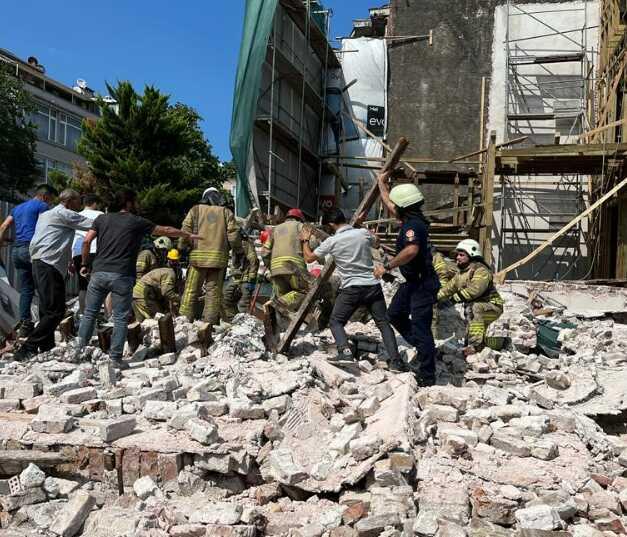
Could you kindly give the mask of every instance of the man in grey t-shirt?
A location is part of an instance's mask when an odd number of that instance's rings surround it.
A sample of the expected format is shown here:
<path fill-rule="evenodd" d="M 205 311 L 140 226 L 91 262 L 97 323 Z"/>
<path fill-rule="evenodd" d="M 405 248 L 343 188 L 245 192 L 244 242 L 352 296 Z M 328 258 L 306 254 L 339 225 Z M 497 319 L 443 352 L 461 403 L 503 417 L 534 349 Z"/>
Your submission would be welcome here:
<path fill-rule="evenodd" d="M 81 206 L 80 196 L 75 190 L 67 189 L 60 194 L 58 205 L 40 215 L 30 245 L 30 256 L 32 261 L 34 281 L 39 298 L 39 322 L 13 357 L 17 360 L 25 360 L 38 352 L 48 351 L 55 346 L 54 332 L 65 314 L 65 278 L 71 259 L 71 248 L 76 230 L 88 231 L 93 223 L 91 219 L 77 213 Z"/>
<path fill-rule="evenodd" d="M 330 328 L 335 340 L 338 351 L 338 358 L 342 360 L 352 360 L 353 356 L 348 344 L 348 339 L 344 327 L 358 308 L 364 306 L 368 309 L 381 333 L 391 365 L 396 368 L 403 368 L 403 363 L 399 356 L 396 338 L 388 319 L 386 303 L 380 283 L 374 276 L 374 263 L 371 249 L 375 246 L 376 238 L 366 230 L 355 228 L 349 225 L 342 211 L 338 209 L 324 217 L 323 223 L 333 229 L 334 235 L 328 238 L 313 252 L 309 245 L 310 231 L 304 230 L 301 236 L 305 261 L 309 263 L 317 261 L 324 263 L 327 255 L 334 257 L 337 271 L 341 278 L 340 291 L 336 299 L 330 321 Z"/>

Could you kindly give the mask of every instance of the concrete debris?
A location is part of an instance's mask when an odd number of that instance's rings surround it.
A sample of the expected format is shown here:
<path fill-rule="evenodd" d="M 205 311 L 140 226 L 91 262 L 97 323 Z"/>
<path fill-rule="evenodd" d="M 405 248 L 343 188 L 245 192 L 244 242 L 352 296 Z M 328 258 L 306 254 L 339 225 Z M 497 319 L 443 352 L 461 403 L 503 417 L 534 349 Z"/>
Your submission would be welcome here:
<path fill-rule="evenodd" d="M 49 530 L 55 535 L 62 537 L 72 537 L 78 533 L 82 526 L 85 520 L 96 503 L 96 499 L 91 495 L 84 491 L 76 491 L 54 520 Z"/>
<path fill-rule="evenodd" d="M 201 349 L 196 332 L 201 325 L 176 318 L 177 353 L 161 354 L 157 321 L 143 321 L 140 347 L 125 356 L 129 368 L 116 369 L 103 352 L 90 346 L 77 354 L 70 341 L 23 364 L 0 358 L 0 408 L 9 413 L 0 417 L 0 467 L 6 479 L 0 479 L 0 527 L 9 534 L 37 534 L 45 529 L 56 535 L 155 537 L 291 535 L 295 537 L 425 536 L 436 537 L 596 537 L 627 534 L 627 443 L 621 418 L 627 407 L 627 327 L 607 318 L 582 318 L 565 309 L 548 320 L 573 322 L 575 329 L 555 328 L 561 347 L 552 358 L 538 353 L 535 319 L 518 284 L 499 289 L 506 301 L 505 313 L 490 330 L 508 341 L 503 351 L 486 349 L 465 359 L 463 352 L 463 310 L 457 306 L 440 311 L 438 386 L 419 388 L 413 375 L 389 369 L 375 324 L 349 323 L 348 330 L 359 356 L 354 364 L 333 363 L 330 332 L 297 335 L 292 356 L 271 356 L 264 351 L 262 325 L 253 317 L 239 314 L 230 327 L 216 327 L 208 353 Z M 412 365 L 416 352 L 399 339 L 401 354 Z"/>

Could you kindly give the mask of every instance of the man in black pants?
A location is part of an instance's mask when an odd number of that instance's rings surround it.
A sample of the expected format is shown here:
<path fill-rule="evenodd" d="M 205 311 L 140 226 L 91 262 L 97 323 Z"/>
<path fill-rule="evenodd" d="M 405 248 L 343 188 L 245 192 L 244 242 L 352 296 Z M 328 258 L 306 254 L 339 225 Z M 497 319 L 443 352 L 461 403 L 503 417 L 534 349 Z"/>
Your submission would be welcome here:
<path fill-rule="evenodd" d="M 52 209 L 41 214 L 37 222 L 34 235 L 30 244 L 30 255 L 32 260 L 34 281 L 39 298 L 39 311 L 40 321 L 23 344 L 14 355 L 14 359 L 19 360 L 28 359 L 34 354 L 52 349 L 55 345 L 54 333 L 65 313 L 65 278 L 71 259 L 71 248 L 76 230 L 89 230 L 92 224 L 92 220 L 75 212 L 81 207 L 80 195 L 74 190 L 66 189 L 59 196 L 59 204 Z"/>
<path fill-rule="evenodd" d="M 382 335 L 383 340 L 392 368 L 403 369 L 403 363 L 400 358 L 395 335 L 387 317 L 385 298 L 380 283 L 373 277 L 374 263 L 371 250 L 376 244 L 376 239 L 371 233 L 364 229 L 355 228 L 348 224 L 345 215 L 338 209 L 324 216 L 323 224 L 328 225 L 334 231 L 334 235 L 328 238 L 313 252 L 308 244 L 312 231 L 304 229 L 301 235 L 304 257 L 308 263 L 316 261 L 323 263 L 327 255 L 331 255 L 335 260 L 336 268 L 342 280 L 340 291 L 335 302 L 330 321 L 330 327 L 338 348 L 338 358 L 342 360 L 353 359 L 344 327 L 356 310 L 362 306 L 367 307 Z"/>
<path fill-rule="evenodd" d="M 424 197 L 416 185 L 411 183 L 397 185 L 391 191 L 387 182 L 392 172 L 385 172 L 377 176 L 381 199 L 391 214 L 402 221 L 396 244 L 396 256 L 375 270 L 375 276 L 380 279 L 387 271 L 398 268 L 406 281 L 398 289 L 389 306 L 388 313 L 391 322 L 405 340 L 416 348 L 419 356 L 419 384 L 423 386 L 433 385 L 436 381 L 436 349 L 431 327 L 434 307 L 440 285 L 433 263 L 429 238 L 429 223 L 422 211 Z"/>

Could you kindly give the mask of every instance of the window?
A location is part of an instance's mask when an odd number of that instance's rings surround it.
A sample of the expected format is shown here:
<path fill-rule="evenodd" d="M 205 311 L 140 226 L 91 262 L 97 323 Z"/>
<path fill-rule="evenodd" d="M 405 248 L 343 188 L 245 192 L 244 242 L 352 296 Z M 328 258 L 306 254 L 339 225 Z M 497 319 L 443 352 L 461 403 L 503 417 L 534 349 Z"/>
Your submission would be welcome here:
<path fill-rule="evenodd" d="M 71 164 L 51 159 L 40 155 L 35 156 L 40 172 L 40 177 L 43 182 L 48 183 L 48 179 L 50 171 L 55 170 L 59 171 L 71 177 L 73 176 L 73 170 Z"/>
<path fill-rule="evenodd" d="M 31 116 L 31 121 L 37 126 L 37 135 L 39 139 L 61 145 L 72 151 L 76 151 L 77 145 L 81 135 L 81 118 L 56 110 L 46 105 L 40 104 L 35 112 Z"/>
<path fill-rule="evenodd" d="M 31 115 L 31 121 L 36 125 L 37 129 L 37 135 L 39 139 L 46 140 L 48 139 L 49 123 L 49 108 L 42 106 L 38 106 L 37 110 Z"/>

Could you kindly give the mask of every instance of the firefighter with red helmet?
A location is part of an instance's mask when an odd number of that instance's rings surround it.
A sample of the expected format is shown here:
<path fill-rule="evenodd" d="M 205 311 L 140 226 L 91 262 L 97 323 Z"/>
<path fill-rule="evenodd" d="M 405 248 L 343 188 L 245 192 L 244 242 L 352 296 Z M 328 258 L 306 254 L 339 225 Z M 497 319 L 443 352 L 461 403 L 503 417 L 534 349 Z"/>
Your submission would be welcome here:
<path fill-rule="evenodd" d="M 293 208 L 288 211 L 285 221 L 274 228 L 271 234 L 266 234 L 262 254 L 264 262 L 270 271 L 270 276 L 276 301 L 290 311 L 297 311 L 305 296 L 311 279 L 307 271 L 307 265 L 304 259 L 300 236 L 304 223 L 304 213 L 299 209 Z"/>

